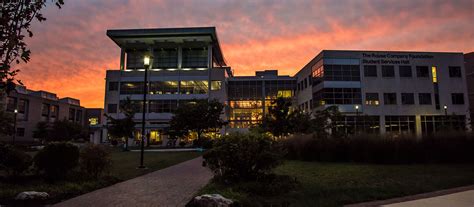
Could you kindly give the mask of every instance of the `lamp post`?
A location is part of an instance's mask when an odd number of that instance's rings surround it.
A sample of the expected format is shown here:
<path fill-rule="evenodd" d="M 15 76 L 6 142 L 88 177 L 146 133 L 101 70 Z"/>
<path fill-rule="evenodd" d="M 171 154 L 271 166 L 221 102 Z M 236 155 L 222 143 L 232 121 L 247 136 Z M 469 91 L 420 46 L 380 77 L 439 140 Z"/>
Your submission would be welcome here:
<path fill-rule="evenodd" d="M 448 116 L 447 109 L 448 108 L 447 105 L 444 105 L 443 108 L 444 108 L 445 116 L 447 117 Z"/>
<path fill-rule="evenodd" d="M 359 105 L 355 105 L 356 114 L 355 123 L 355 134 L 357 134 L 357 123 L 359 115 Z"/>
<path fill-rule="evenodd" d="M 17 118 L 18 110 L 16 109 L 14 109 L 14 130 L 12 138 L 12 145 L 16 144 L 15 143 L 16 136 L 17 130 Z"/>
<path fill-rule="evenodd" d="M 140 164 L 138 168 L 142 169 L 147 167 L 144 166 L 144 149 L 145 131 L 145 125 L 146 107 L 147 95 L 148 91 L 148 87 L 147 81 L 148 83 L 148 77 L 147 72 L 148 74 L 148 69 L 150 66 L 150 56 L 145 56 L 144 59 L 144 66 L 145 72 L 144 77 L 143 100 L 142 119 L 142 123 L 141 142 L 140 163 Z"/>

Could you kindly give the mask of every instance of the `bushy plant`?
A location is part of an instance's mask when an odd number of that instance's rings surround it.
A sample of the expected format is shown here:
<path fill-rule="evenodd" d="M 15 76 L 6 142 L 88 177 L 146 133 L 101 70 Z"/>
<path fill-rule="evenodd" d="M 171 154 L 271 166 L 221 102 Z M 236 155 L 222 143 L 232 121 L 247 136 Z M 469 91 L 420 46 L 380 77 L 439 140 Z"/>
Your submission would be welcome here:
<path fill-rule="evenodd" d="M 287 158 L 309 161 L 336 162 L 361 162 L 366 163 L 389 164 L 431 163 L 474 163 L 474 137 L 463 135 L 448 135 L 432 137 L 417 138 L 413 136 L 395 138 L 391 137 L 371 136 L 369 135 L 345 138 L 314 137 L 310 135 L 300 136 L 294 136 L 282 141 L 287 151 Z"/>
<path fill-rule="evenodd" d="M 82 172 L 91 177 L 97 178 L 104 174 L 108 173 L 112 164 L 112 161 L 110 157 L 110 151 L 105 147 L 101 145 L 96 145 L 90 144 L 80 150 L 80 162 L 79 162 Z"/>
<path fill-rule="evenodd" d="M 78 164 L 79 158 L 79 149 L 75 146 L 70 143 L 60 142 L 54 142 L 47 145 L 41 150 L 38 152 L 34 158 L 34 164 L 39 173 L 44 174 L 46 178 L 50 179 L 55 178 L 61 178 L 65 176 L 69 172 L 75 168 Z"/>
<path fill-rule="evenodd" d="M 0 170 L 1 170 L 5 171 L 8 176 L 15 176 L 20 175 L 26 171 L 31 166 L 32 160 L 31 156 L 26 153 L 11 146 L 4 146 L 0 145 Z"/>
<path fill-rule="evenodd" d="M 196 147 L 200 147 L 205 149 L 209 149 L 213 147 L 214 141 L 213 139 L 206 137 L 200 137 L 202 138 L 198 138 L 194 140 L 193 141 L 193 146 Z"/>
<path fill-rule="evenodd" d="M 217 178 L 221 178 L 227 180 L 254 180 L 267 174 L 279 164 L 280 164 L 283 153 L 277 142 L 262 134 L 243 134 L 236 133 L 224 137 L 215 141 L 213 148 L 207 151 L 203 156 L 206 165 L 213 171 Z"/>

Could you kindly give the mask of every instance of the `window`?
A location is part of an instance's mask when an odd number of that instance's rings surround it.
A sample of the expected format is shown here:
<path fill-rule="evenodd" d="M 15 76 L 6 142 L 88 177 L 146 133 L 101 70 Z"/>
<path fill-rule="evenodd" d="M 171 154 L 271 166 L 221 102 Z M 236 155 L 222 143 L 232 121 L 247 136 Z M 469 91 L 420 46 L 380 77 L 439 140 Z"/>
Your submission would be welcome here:
<path fill-rule="evenodd" d="M 211 90 L 213 91 L 222 89 L 221 88 L 221 86 L 222 82 L 220 81 L 211 81 Z"/>
<path fill-rule="evenodd" d="M 73 108 L 69 108 L 69 121 L 74 121 L 75 119 L 75 109 Z"/>
<path fill-rule="evenodd" d="M 382 77 L 393 77 L 395 76 L 394 67 L 395 66 L 389 65 L 382 65 Z"/>
<path fill-rule="evenodd" d="M 178 81 L 153 81 L 155 82 L 150 82 L 150 86 L 149 91 L 150 94 L 178 94 Z"/>
<path fill-rule="evenodd" d="M 377 93 L 366 93 L 366 99 L 365 104 L 368 105 L 379 105 L 379 94 Z"/>
<path fill-rule="evenodd" d="M 451 66 L 449 68 L 449 75 L 450 77 L 454 77 L 458 78 L 462 77 L 461 67 L 457 67 Z"/>
<path fill-rule="evenodd" d="M 48 104 L 43 103 L 42 106 L 42 111 L 41 115 L 47 117 L 49 116 L 50 112 L 50 105 Z"/>
<path fill-rule="evenodd" d="M 365 134 L 379 134 L 380 132 L 380 120 L 379 116 L 369 116 L 365 115 L 363 116 L 339 116 L 335 118 L 334 123 L 335 121 L 335 126 L 332 130 L 333 133 L 336 132 L 339 134 L 350 134 L 361 133 L 361 132 Z"/>
<path fill-rule="evenodd" d="M 306 77 L 303 81 L 304 83 L 304 88 L 306 89 L 308 85 Z"/>
<path fill-rule="evenodd" d="M 416 130 L 415 125 L 415 116 L 385 116 L 385 128 L 387 133 L 392 134 L 414 134 Z"/>
<path fill-rule="evenodd" d="M 312 97 L 315 97 L 317 102 L 321 102 L 321 97 L 325 104 L 360 104 L 362 103 L 361 92 L 360 88 L 325 88 L 322 90 L 318 92 L 323 92 L 322 97 L 317 95 Z"/>
<path fill-rule="evenodd" d="M 143 92 L 144 83 L 142 82 L 121 82 L 120 87 L 120 94 L 142 94 Z"/>
<path fill-rule="evenodd" d="M 360 70 L 359 65 L 325 65 L 323 66 L 324 74 L 324 80 L 331 81 L 360 81 Z"/>
<path fill-rule="evenodd" d="M 111 91 L 117 91 L 118 89 L 118 82 L 109 82 L 108 90 Z"/>
<path fill-rule="evenodd" d="M 384 93 L 384 104 L 387 105 L 395 105 L 397 104 L 397 100 L 396 93 Z"/>
<path fill-rule="evenodd" d="M 452 100 L 452 104 L 460 105 L 464 104 L 464 94 L 462 93 L 452 93 L 451 96 Z"/>
<path fill-rule="evenodd" d="M 417 77 L 429 77 L 429 70 L 428 66 L 416 66 L 416 69 Z"/>
<path fill-rule="evenodd" d="M 364 65 L 364 76 L 367 77 L 377 77 L 377 69 L 376 65 Z"/>
<path fill-rule="evenodd" d="M 51 117 L 54 118 L 58 117 L 59 110 L 59 106 L 55 105 L 51 105 Z"/>
<path fill-rule="evenodd" d="M 208 91 L 208 81 L 201 81 L 198 80 L 194 81 L 181 81 L 180 84 L 180 94 L 206 94 Z"/>
<path fill-rule="evenodd" d="M 24 137 L 25 133 L 25 128 L 17 128 L 16 131 L 16 136 L 20 137 Z"/>
<path fill-rule="evenodd" d="M 78 122 L 82 122 L 82 110 L 76 110 L 76 118 L 75 116 L 76 120 L 74 121 Z"/>
<path fill-rule="evenodd" d="M 29 101 L 24 99 L 20 99 L 18 103 L 18 111 L 19 113 L 26 114 L 28 112 L 29 102 Z"/>
<path fill-rule="evenodd" d="M 117 113 L 117 104 L 108 104 L 107 107 L 107 112 L 110 113 Z"/>
<path fill-rule="evenodd" d="M 399 66 L 399 76 L 402 77 L 412 77 L 412 70 L 411 66 Z"/>
<path fill-rule="evenodd" d="M 455 131 L 465 131 L 466 129 L 466 118 L 465 116 L 453 115 L 445 116 L 447 115 L 438 115 L 436 116 L 421 116 L 421 123 L 422 135 L 431 135 L 438 131 L 444 130 Z"/>
<path fill-rule="evenodd" d="M 177 68 L 178 60 L 178 52 L 177 48 L 158 48 L 154 50 L 153 64 L 153 68 Z"/>
<path fill-rule="evenodd" d="M 13 97 L 8 97 L 7 100 L 7 105 L 6 110 L 10 112 L 13 112 L 16 108 L 17 102 L 16 104 L 17 99 Z"/>
<path fill-rule="evenodd" d="M 419 104 L 422 105 L 430 105 L 432 104 L 431 95 L 430 93 L 419 93 Z"/>
<path fill-rule="evenodd" d="M 401 93 L 401 99 L 402 105 L 413 105 L 414 103 L 414 94 L 412 93 Z"/>
<path fill-rule="evenodd" d="M 208 66 L 208 54 L 207 47 L 202 47 L 204 48 L 183 48 L 182 51 L 182 68 L 207 68 Z"/>
<path fill-rule="evenodd" d="M 171 113 L 175 111 L 177 107 L 177 100 L 152 100 L 154 101 L 150 101 L 149 110 L 150 113 Z"/>

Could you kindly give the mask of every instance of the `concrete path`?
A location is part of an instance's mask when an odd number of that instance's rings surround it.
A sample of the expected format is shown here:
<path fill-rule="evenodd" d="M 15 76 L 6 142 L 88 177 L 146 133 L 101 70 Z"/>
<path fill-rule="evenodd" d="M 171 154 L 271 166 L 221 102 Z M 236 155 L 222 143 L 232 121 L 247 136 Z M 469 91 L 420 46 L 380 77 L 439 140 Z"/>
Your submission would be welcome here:
<path fill-rule="evenodd" d="M 474 207 L 474 190 L 467 191 L 446 195 L 429 198 L 421 199 L 417 200 L 398 203 L 386 205 L 382 205 L 385 207 Z"/>
<path fill-rule="evenodd" d="M 80 207 L 97 206 L 104 207 L 109 206 L 113 207 L 120 206 L 184 206 L 200 188 L 206 185 L 213 176 L 210 170 L 202 166 L 202 156 L 164 169 L 160 170 L 129 180 L 101 189 L 88 193 L 54 205 L 56 207 Z"/>
<path fill-rule="evenodd" d="M 181 152 L 194 151 L 198 151 L 202 152 L 204 150 L 201 148 L 174 148 L 176 149 L 171 148 L 173 149 L 146 149 L 143 151 L 148 152 Z M 142 150 L 129 150 L 132 152 L 139 152 Z"/>

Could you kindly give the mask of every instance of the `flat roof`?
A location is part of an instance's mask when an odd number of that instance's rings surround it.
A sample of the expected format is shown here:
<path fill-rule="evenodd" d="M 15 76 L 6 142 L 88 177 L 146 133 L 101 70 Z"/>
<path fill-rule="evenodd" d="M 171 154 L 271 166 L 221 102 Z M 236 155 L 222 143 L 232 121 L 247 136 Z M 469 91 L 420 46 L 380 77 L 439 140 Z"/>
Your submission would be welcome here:
<path fill-rule="evenodd" d="M 185 28 L 155 28 L 133 29 L 111 29 L 106 32 L 107 36 L 113 40 L 119 47 L 124 47 L 123 43 L 119 40 L 123 39 L 138 38 L 136 39 L 145 38 L 156 38 L 179 37 L 204 36 L 209 36 L 212 41 L 213 50 L 215 61 L 221 66 L 227 66 L 224 56 L 222 52 L 215 27 L 187 27 Z"/>

